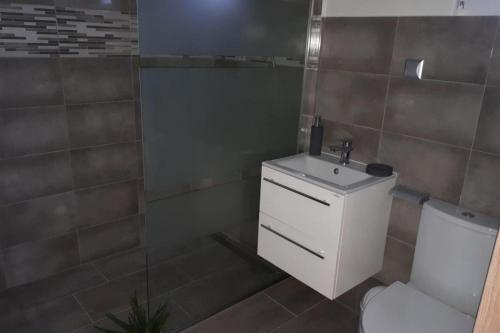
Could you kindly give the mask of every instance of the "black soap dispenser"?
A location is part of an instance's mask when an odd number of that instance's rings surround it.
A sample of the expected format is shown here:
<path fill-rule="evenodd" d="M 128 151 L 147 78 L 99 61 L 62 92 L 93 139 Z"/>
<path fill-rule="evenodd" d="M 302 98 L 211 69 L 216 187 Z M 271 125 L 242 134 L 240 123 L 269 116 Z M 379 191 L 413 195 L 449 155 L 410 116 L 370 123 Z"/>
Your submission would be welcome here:
<path fill-rule="evenodd" d="M 323 127 L 321 121 L 321 117 L 316 115 L 313 126 L 311 128 L 309 154 L 312 155 L 316 156 L 321 155 L 322 144 L 323 138 Z"/>

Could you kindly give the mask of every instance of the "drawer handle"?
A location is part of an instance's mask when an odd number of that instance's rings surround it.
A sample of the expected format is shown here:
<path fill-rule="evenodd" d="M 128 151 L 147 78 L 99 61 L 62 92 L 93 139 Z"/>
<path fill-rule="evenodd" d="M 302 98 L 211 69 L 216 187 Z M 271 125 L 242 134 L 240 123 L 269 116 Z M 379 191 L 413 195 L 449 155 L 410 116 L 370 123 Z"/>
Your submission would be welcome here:
<path fill-rule="evenodd" d="M 260 226 L 265 229 L 274 234 L 299 247 L 308 252 L 321 259 L 326 259 L 323 255 L 323 251 L 317 251 L 319 252 L 310 249 L 303 245 L 297 242 L 278 232 L 272 229 L 271 226 L 261 224 Z"/>
<path fill-rule="evenodd" d="M 287 190 L 307 198 L 324 205 L 329 206 L 331 205 L 327 202 L 323 200 L 318 199 L 314 197 L 304 193 L 296 190 L 285 185 L 281 184 L 277 182 L 272 179 L 264 177 L 263 180 Z"/>

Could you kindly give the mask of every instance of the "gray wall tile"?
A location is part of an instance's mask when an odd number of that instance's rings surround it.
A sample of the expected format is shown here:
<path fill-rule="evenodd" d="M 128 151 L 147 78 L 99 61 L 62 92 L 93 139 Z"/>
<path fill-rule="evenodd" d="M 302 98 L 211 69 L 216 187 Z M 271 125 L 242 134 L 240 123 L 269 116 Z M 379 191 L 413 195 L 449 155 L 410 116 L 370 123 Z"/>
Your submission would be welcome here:
<path fill-rule="evenodd" d="M 497 24 L 497 17 L 422 17 L 400 18 L 399 22 L 391 71 L 394 75 L 403 75 L 405 59 L 425 59 L 423 74 L 424 78 L 452 81 L 484 83 L 489 63 L 491 49 Z"/>
<path fill-rule="evenodd" d="M 4 217 L 0 226 L 0 244 L 1 248 L 10 247 L 28 241 L 33 241 L 67 233 L 73 229 L 73 224 L 72 220 L 74 212 L 73 195 L 70 191 L 62 194 L 49 196 L 27 201 L 12 205 L 1 207 L 0 210 L 4 212 Z"/>
<path fill-rule="evenodd" d="M 417 81 L 393 78 L 391 82 L 387 108 L 384 125 L 384 130 L 437 141 L 470 148 L 472 144 L 476 126 L 479 115 L 484 88 L 479 85 L 475 85 L 426 81 Z"/>
<path fill-rule="evenodd" d="M 376 160 L 380 138 L 380 131 L 364 127 L 354 126 L 335 122 L 325 121 L 324 124 L 324 131 L 323 150 L 328 151 L 330 146 L 339 145 L 341 139 L 349 138 L 353 140 L 353 145 L 354 149 L 351 155 L 352 159 L 368 163 L 372 163 Z"/>
<path fill-rule="evenodd" d="M 88 261 L 99 258 L 132 248 L 140 245 L 139 228 L 137 215 L 126 219 L 85 229 L 79 231 L 79 244 L 80 254 L 82 261 Z"/>
<path fill-rule="evenodd" d="M 7 160 L 0 161 L 0 204 L 4 204 L 67 191 L 72 188 L 71 169 L 68 153 L 53 153 L 45 155 Z"/>
<path fill-rule="evenodd" d="M 497 31 L 497 34 L 494 48 L 494 52 L 492 58 L 489 72 L 488 77 L 488 83 L 489 85 L 500 86 L 500 37 Z"/>
<path fill-rule="evenodd" d="M 2 58 L 0 61 L 0 108 L 51 105 L 63 104 L 63 93 L 60 73 L 58 59 L 49 59 L 11 58 Z"/>
<path fill-rule="evenodd" d="M 131 66 L 129 57 L 122 58 L 95 58 L 61 59 L 63 75 L 63 80 L 66 102 L 69 104 L 78 104 L 96 102 L 122 100 L 133 100 L 132 87 Z"/>
<path fill-rule="evenodd" d="M 68 106 L 68 118 L 70 142 L 72 147 L 78 147 L 112 143 L 128 142 L 136 140 L 135 118 L 135 103 L 131 101 L 129 102 L 116 102 L 91 104 Z"/>
<path fill-rule="evenodd" d="M 385 75 L 375 75 L 327 70 L 321 70 L 318 74 L 318 87 L 316 99 L 317 112 L 325 119 L 335 121 L 365 126 L 379 129 L 382 123 L 388 79 Z"/>
<path fill-rule="evenodd" d="M 403 242 L 415 245 L 416 243 L 417 235 L 421 214 L 422 206 L 413 204 L 400 199 L 394 198 L 392 204 L 392 208 L 389 225 L 388 234 L 392 237 L 403 241 Z"/>
<path fill-rule="evenodd" d="M 320 67 L 325 68 L 355 71 L 385 74 L 389 72 L 397 18 L 327 18 L 323 20 L 323 26 Z"/>
<path fill-rule="evenodd" d="M 430 192 L 431 196 L 454 203 L 458 203 L 465 174 L 466 164 L 468 156 L 468 150 L 453 147 L 424 141 L 396 135 L 384 133 L 382 137 L 381 145 L 379 153 L 379 158 L 381 162 L 392 165 L 399 174 L 398 182 L 424 192 Z"/>
<path fill-rule="evenodd" d="M 0 111 L 0 158 L 12 157 L 36 153 L 41 153 L 65 149 L 68 145 L 67 138 L 67 127 L 65 109 L 62 107 L 44 107 L 17 109 L 11 109 Z"/>
<path fill-rule="evenodd" d="M 396 281 L 400 281 L 404 283 L 408 282 L 410 277 L 413 260 L 414 251 L 414 247 L 399 241 L 388 236 L 385 250 L 383 267 L 381 271 L 375 275 L 375 278 L 387 285 L 388 285 Z"/>
<path fill-rule="evenodd" d="M 496 156 L 484 154 L 477 152 L 472 152 L 470 163 L 464 186 L 461 202 L 464 206 L 498 218 L 500 218 L 500 207 L 499 203 L 500 193 L 500 156 Z"/>
<path fill-rule="evenodd" d="M 7 284 L 10 287 L 23 284 L 43 278 L 80 264 L 76 235 L 77 234 L 73 233 L 51 239 L 28 243 L 23 244 L 3 250 L 3 254 L 5 266 L 5 272 Z"/>
<path fill-rule="evenodd" d="M 71 152 L 72 163 L 75 187 L 85 187 L 136 178 L 138 173 L 137 158 L 137 146 L 134 142 L 133 144 L 118 144 L 93 148 L 77 150 Z"/>
<path fill-rule="evenodd" d="M 317 89 L 317 83 L 318 71 L 311 69 L 305 69 L 304 73 L 303 82 L 303 87 L 302 110 L 302 114 L 309 115 L 315 115 L 315 108 Z"/>
<path fill-rule="evenodd" d="M 138 213 L 137 181 L 131 181 L 129 182 L 119 183 L 86 189 L 75 192 L 75 225 L 82 227 L 109 222 Z"/>
<path fill-rule="evenodd" d="M 500 140 L 499 136 L 500 122 L 500 87 L 487 87 L 485 93 L 475 140 L 474 148 L 482 151 L 496 154 L 500 154 Z"/>
<path fill-rule="evenodd" d="M 53 0 L 56 6 L 63 7 L 78 8 L 87 9 L 110 10 L 114 10 L 124 12 L 129 12 L 129 0 L 105 0 L 107 1 L 99 0 Z"/>

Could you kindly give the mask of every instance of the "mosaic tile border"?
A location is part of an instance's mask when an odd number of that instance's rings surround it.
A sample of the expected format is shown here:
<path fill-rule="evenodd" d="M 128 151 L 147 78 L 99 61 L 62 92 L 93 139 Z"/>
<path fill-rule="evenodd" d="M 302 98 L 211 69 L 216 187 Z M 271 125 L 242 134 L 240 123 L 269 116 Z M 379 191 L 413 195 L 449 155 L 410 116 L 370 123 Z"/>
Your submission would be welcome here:
<path fill-rule="evenodd" d="M 59 55 L 63 57 L 83 57 L 119 55 L 138 55 L 138 48 L 137 15 L 118 11 L 74 8 L 46 5 L 9 3 L 11 4 L 0 4 L 0 57 L 47 57 Z"/>

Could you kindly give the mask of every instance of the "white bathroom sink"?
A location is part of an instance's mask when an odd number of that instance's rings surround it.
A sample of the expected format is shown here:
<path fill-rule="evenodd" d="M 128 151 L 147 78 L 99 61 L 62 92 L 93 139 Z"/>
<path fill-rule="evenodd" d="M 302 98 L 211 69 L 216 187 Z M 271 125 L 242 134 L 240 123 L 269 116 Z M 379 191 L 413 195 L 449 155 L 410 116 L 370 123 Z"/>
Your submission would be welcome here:
<path fill-rule="evenodd" d="M 366 165 L 352 160 L 346 167 L 338 163 L 338 158 L 333 155 L 323 154 L 320 156 L 311 156 L 307 154 L 300 154 L 274 160 L 263 162 L 264 165 L 274 169 L 305 180 L 320 186 L 344 193 L 353 191 L 358 189 L 386 179 L 369 175 L 365 171 Z"/>

